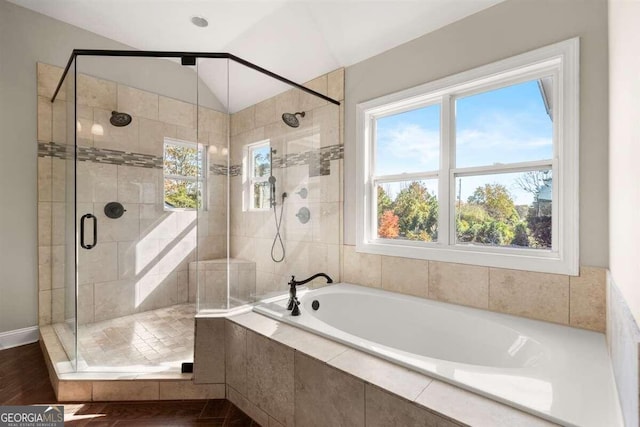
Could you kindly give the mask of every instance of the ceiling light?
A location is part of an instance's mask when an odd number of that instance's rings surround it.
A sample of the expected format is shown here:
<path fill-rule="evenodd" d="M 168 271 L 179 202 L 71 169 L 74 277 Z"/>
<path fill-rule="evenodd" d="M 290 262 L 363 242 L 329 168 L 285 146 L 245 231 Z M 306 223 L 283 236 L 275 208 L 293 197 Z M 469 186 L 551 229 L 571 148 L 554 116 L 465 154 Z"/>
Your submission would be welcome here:
<path fill-rule="evenodd" d="M 199 16 L 193 16 L 191 19 L 191 21 L 195 26 L 203 28 L 208 26 L 208 22 L 206 18 Z"/>

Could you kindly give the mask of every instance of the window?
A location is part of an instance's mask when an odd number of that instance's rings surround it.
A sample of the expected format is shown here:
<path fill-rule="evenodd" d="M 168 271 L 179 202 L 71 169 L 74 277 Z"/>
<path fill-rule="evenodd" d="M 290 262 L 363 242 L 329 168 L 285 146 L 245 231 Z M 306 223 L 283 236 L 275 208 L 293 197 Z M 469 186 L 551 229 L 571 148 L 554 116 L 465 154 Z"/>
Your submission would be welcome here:
<path fill-rule="evenodd" d="M 270 188 L 269 178 L 271 175 L 271 151 L 270 142 L 267 140 L 248 145 L 246 146 L 245 153 L 247 168 L 247 173 L 246 180 L 248 187 L 246 205 L 249 210 L 266 210 L 270 208 Z"/>
<path fill-rule="evenodd" d="M 164 183 L 164 202 L 165 210 L 182 209 L 195 209 L 203 207 L 203 197 L 205 193 L 206 175 L 206 163 L 205 146 L 199 144 L 165 138 L 164 143 L 163 165 Z"/>
<path fill-rule="evenodd" d="M 567 274 L 578 274 L 578 40 L 574 39 L 358 105 L 358 135 L 357 194 L 357 250 L 362 252 Z"/>

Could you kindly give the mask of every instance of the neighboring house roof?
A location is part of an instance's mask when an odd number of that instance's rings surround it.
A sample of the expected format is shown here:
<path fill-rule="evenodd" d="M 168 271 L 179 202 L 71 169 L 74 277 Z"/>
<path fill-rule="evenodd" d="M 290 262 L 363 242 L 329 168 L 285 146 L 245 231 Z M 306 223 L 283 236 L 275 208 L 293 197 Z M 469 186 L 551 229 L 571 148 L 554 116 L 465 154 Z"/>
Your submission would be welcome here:
<path fill-rule="evenodd" d="M 552 184 L 550 180 L 547 180 L 544 185 L 540 188 L 538 195 L 538 201 L 551 201 L 552 199 Z"/>
<path fill-rule="evenodd" d="M 553 77 L 546 77 L 544 78 L 538 79 L 538 86 L 545 106 L 546 112 L 551 120 L 553 121 Z"/>

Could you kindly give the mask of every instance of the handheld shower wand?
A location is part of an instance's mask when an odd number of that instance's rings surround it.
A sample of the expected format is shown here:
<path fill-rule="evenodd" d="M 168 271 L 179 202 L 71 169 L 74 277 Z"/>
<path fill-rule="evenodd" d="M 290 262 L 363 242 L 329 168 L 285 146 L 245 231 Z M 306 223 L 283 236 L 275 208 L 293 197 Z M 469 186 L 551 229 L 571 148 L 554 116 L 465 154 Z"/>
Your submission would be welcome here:
<path fill-rule="evenodd" d="M 268 180 L 270 187 L 270 207 L 275 207 L 276 205 L 276 179 L 272 174 L 268 179 Z"/>
<path fill-rule="evenodd" d="M 274 262 L 278 263 L 283 261 L 286 253 L 284 243 L 280 231 L 282 220 L 284 205 L 284 201 L 287 196 L 286 192 L 282 193 L 282 199 L 279 218 L 277 212 L 276 185 L 276 179 L 273 173 L 273 156 L 277 151 L 271 147 L 270 154 L 270 170 L 271 174 L 268 180 L 270 188 L 270 206 L 273 210 L 276 228 L 276 232 L 271 249 L 271 257 Z M 275 256 L 276 245 L 280 246 L 281 250 L 281 256 L 279 257 Z"/>

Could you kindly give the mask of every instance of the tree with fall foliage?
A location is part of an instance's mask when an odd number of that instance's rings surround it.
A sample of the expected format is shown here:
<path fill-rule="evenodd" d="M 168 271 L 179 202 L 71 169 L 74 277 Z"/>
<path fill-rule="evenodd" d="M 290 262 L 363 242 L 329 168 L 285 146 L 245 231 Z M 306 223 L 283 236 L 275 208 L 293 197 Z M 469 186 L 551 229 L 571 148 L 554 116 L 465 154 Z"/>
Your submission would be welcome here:
<path fill-rule="evenodd" d="M 399 220 L 398 216 L 394 214 L 393 210 L 388 210 L 383 213 L 379 222 L 378 232 L 378 236 L 382 238 L 389 238 L 393 239 L 398 237 L 399 233 Z"/>

